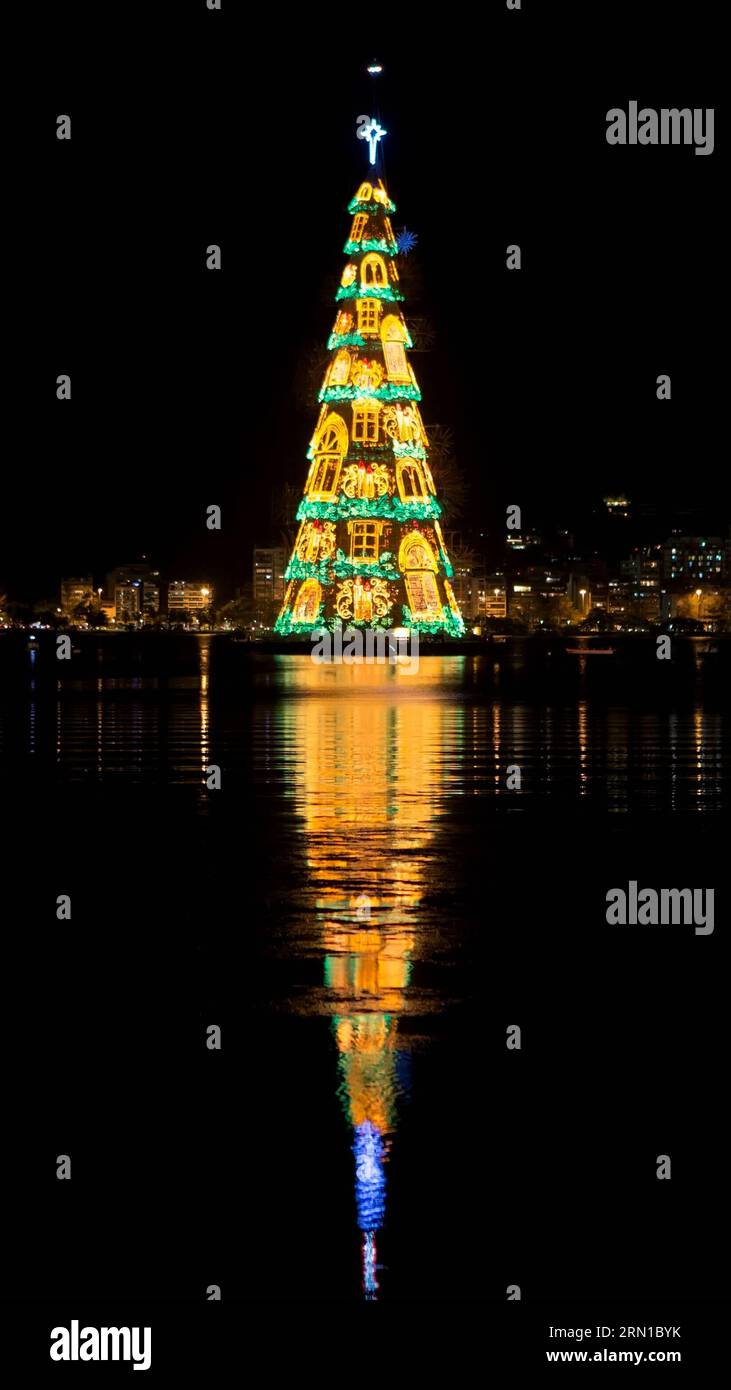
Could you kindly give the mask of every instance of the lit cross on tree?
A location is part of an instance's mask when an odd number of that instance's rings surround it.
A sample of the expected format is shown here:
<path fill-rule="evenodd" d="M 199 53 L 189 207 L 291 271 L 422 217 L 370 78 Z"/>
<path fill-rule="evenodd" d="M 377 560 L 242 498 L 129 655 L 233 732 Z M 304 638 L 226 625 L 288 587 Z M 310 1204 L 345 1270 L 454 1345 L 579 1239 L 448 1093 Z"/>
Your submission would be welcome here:
<path fill-rule="evenodd" d="M 367 139 L 369 143 L 369 155 L 370 163 L 374 166 L 376 159 L 376 151 L 378 143 L 387 133 L 380 125 L 376 118 L 360 116 L 358 122 L 357 139 Z"/>

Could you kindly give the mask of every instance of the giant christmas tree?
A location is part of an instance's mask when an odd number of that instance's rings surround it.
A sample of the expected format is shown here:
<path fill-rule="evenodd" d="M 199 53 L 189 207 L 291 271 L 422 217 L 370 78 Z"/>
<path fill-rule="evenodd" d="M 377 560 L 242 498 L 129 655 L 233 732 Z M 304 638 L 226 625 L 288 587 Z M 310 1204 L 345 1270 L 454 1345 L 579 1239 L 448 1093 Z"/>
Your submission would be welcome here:
<path fill-rule="evenodd" d="M 465 626 L 449 580 L 453 573 L 439 520 L 441 512 L 428 459 L 429 444 L 418 405 L 421 395 L 406 352 L 413 345 L 402 313 L 397 264 L 399 249 L 390 220 L 395 210 L 381 178 L 361 184 L 348 209 L 354 218 L 344 250 L 348 258 L 336 297 L 339 308 L 328 344 L 331 356 L 319 398 L 321 409 L 308 454 L 311 463 L 297 517 L 300 526 L 286 574 L 286 592 L 275 630 L 282 634 L 308 633 L 316 629 L 342 627 L 406 628 L 461 637 Z"/>

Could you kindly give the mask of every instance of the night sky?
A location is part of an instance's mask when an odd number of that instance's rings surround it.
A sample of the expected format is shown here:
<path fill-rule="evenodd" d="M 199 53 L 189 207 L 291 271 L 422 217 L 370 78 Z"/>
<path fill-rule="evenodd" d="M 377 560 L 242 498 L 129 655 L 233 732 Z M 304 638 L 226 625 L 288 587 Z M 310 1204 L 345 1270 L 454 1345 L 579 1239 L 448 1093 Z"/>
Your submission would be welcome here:
<path fill-rule="evenodd" d="M 603 492 L 620 488 L 683 516 L 692 505 L 722 534 L 730 523 L 720 416 L 723 384 L 717 346 L 708 332 L 716 317 L 722 259 L 719 208 L 725 132 L 707 52 L 716 50 L 695 6 L 693 32 L 659 5 L 567 6 L 526 1 L 518 14 L 496 1 L 468 25 L 409 11 L 273 15 L 259 32 L 238 6 L 211 15 L 201 1 L 135 16 L 58 17 L 47 69 L 27 48 L 19 56 L 27 176 L 12 202 L 15 280 L 21 297 L 8 390 L 7 425 L 18 429 L 4 469 L 0 590 L 22 600 L 55 594 L 61 574 L 104 572 L 145 552 L 172 577 L 213 578 L 221 598 L 250 577 L 251 545 L 277 542 L 271 491 L 278 481 L 302 488 L 317 402 L 300 402 L 296 393 L 311 352 L 330 332 L 350 219 L 345 208 L 366 170 L 366 145 L 354 138 L 357 115 L 378 112 L 386 129 L 385 180 L 398 209 L 392 223 L 418 233 L 415 261 L 423 293 L 404 313 L 429 316 L 437 335 L 433 351 L 413 356 L 425 423 L 451 426 L 471 493 L 469 523 L 494 543 L 509 503 L 521 504 L 525 524 L 583 524 Z M 649 106 L 716 106 L 716 151 L 697 157 L 691 148 L 609 148 L 605 112 L 634 98 Z M 213 502 L 223 508 L 223 532 L 207 532 L 204 509 Z M 523 249 L 521 273 L 505 270 L 505 247 L 516 241 Z M 654 385 L 661 371 L 672 376 L 673 400 L 659 404 Z M 222 245 L 223 272 L 204 270 L 206 245 Z M 385 66 L 375 97 L 364 67 L 375 57 Z M 72 401 L 55 401 L 58 373 L 72 375 Z M 59 113 L 73 117 L 70 144 L 54 137 Z"/>

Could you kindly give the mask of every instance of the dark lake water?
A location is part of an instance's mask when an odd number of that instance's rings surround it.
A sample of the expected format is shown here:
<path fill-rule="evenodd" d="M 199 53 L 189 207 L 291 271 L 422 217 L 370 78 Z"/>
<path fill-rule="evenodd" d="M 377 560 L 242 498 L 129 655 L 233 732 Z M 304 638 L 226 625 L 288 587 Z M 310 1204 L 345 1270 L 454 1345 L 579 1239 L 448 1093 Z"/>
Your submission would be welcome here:
<path fill-rule="evenodd" d="M 49 1222 L 69 1251 L 63 1267 L 24 1253 L 33 1289 L 193 1299 L 215 1282 L 232 1298 L 504 1298 L 506 1284 L 527 1282 L 538 1296 L 573 1296 L 578 1279 L 593 1295 L 692 1294 L 720 1151 L 717 1087 L 706 1061 L 722 1029 L 721 931 L 701 940 L 689 929 L 611 932 L 604 919 L 606 890 L 634 878 L 653 886 L 721 885 L 731 772 L 728 653 L 686 641 L 666 665 L 642 642 L 584 660 L 544 642 L 509 641 L 478 655 L 423 656 L 415 675 L 385 666 L 326 667 L 214 637 L 80 637 L 71 662 L 58 663 L 48 634 L 31 645 L 13 633 L 1 643 L 0 759 L 10 815 L 5 847 L 21 892 L 6 944 L 8 1037 L 24 1035 L 24 1070 L 9 1077 L 9 1101 L 21 1139 L 16 1179 L 37 1175 L 40 1192 L 25 1215 L 38 1240 Z M 73 1153 L 73 1197 L 61 1213 L 43 1154 Z M 680 1178 L 670 1199 L 654 1179 L 654 1156 L 674 1144 Z M 71 921 L 56 920 L 57 895 L 71 896 Z M 523 1028 L 521 1052 L 506 1049 L 506 1028 Z M 221 1052 L 206 1049 L 208 1026 L 222 1028 Z M 210 766 L 220 768 L 220 789 L 205 786 Z"/>

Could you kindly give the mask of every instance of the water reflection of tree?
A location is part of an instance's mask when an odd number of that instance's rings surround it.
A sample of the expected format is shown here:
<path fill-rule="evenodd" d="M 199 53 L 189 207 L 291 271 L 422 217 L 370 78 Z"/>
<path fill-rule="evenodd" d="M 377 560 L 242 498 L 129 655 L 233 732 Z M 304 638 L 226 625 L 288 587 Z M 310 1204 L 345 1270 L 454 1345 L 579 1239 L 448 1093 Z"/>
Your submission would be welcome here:
<path fill-rule="evenodd" d="M 421 903 L 430 881 L 426 851 L 443 808 L 445 766 L 435 751 L 452 743 L 463 715 L 436 695 L 461 669 L 454 659 L 436 659 L 410 676 L 397 677 L 392 669 L 375 666 L 335 668 L 325 672 L 304 658 L 283 658 L 282 681 L 295 697 L 278 711 L 291 746 L 298 750 L 290 769 L 292 791 L 306 841 L 307 881 L 303 885 L 304 900 L 315 909 L 319 944 L 324 956 L 324 989 L 321 997 L 308 996 L 305 1007 L 329 1014 L 338 1060 L 338 1094 L 350 1128 L 354 1162 L 356 1217 L 361 1241 L 362 1285 L 365 1298 L 376 1298 L 379 1284 L 377 1240 L 385 1220 L 387 1159 L 397 1120 L 397 1102 L 408 1090 L 409 1047 L 400 1030 L 400 1020 L 415 1007 L 411 982 L 412 960 L 424 931 Z"/>

